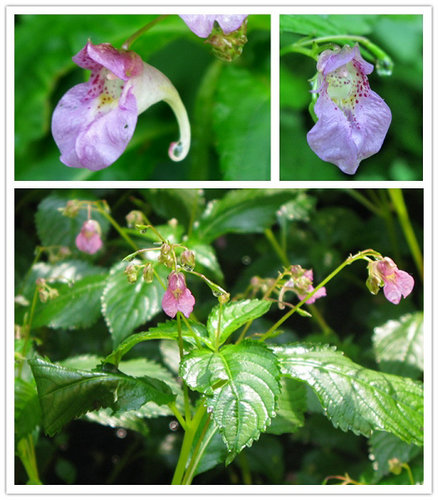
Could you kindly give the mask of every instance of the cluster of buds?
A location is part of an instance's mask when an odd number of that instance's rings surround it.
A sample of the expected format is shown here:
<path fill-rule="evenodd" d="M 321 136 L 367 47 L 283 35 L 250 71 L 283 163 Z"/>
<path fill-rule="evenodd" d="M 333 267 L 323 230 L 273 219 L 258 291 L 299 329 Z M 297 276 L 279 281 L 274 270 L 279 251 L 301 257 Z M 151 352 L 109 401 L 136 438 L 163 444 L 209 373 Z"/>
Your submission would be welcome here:
<path fill-rule="evenodd" d="M 314 291 L 313 282 L 313 269 L 305 269 L 300 265 L 291 265 L 285 273 L 289 278 L 280 290 L 279 299 L 279 307 L 284 309 L 283 298 L 285 292 L 290 291 L 295 293 L 302 302 L 310 293 Z M 326 296 L 326 291 L 325 287 L 320 287 L 306 302 L 306 304 L 312 304 L 319 298 Z"/>
<path fill-rule="evenodd" d="M 67 217 L 74 218 L 78 215 L 80 208 L 80 201 L 76 200 L 69 200 L 66 205 L 66 206 L 59 209 L 63 215 Z"/>
<path fill-rule="evenodd" d="M 143 278 L 146 283 L 152 283 L 154 276 L 154 269 L 152 263 L 149 262 L 144 264 L 131 263 L 127 265 L 124 271 L 125 274 L 129 283 L 133 283 L 137 282 L 140 272 L 142 273 Z"/>
<path fill-rule="evenodd" d="M 37 290 L 38 292 L 39 298 L 42 303 L 46 303 L 49 300 L 51 300 L 59 296 L 59 294 L 58 290 L 49 286 L 44 278 L 38 278 L 36 281 Z"/>

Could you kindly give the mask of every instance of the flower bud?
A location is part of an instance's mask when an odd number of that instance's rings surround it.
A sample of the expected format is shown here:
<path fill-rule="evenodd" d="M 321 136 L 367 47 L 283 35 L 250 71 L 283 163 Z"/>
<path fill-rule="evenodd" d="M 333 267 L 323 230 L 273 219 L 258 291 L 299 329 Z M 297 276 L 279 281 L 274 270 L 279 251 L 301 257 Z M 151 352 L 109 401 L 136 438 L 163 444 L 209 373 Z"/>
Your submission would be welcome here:
<path fill-rule="evenodd" d="M 141 211 L 137 210 L 133 210 L 126 215 L 127 226 L 130 228 L 135 228 L 137 224 L 138 225 L 144 225 L 146 221 L 144 215 Z"/>
<path fill-rule="evenodd" d="M 184 250 L 181 255 L 180 260 L 181 260 L 181 264 L 184 268 L 185 269 L 189 271 L 193 270 L 195 267 L 195 255 L 193 251 L 189 250 Z"/>
<path fill-rule="evenodd" d="M 134 264 L 128 264 L 126 267 L 124 272 L 126 275 L 129 283 L 134 283 L 137 281 L 138 277 L 138 272 L 139 268 L 138 265 Z"/>
<path fill-rule="evenodd" d="M 61 210 L 63 215 L 71 218 L 75 218 L 78 214 L 80 207 L 80 202 L 77 200 L 69 200 L 64 208 L 60 209 Z"/>
<path fill-rule="evenodd" d="M 80 232 L 75 240 L 77 248 L 81 251 L 89 254 L 93 254 L 100 250 L 102 246 L 102 242 L 100 237 L 101 231 L 99 223 L 95 220 L 90 219 L 84 222 Z"/>
<path fill-rule="evenodd" d="M 149 263 L 145 265 L 143 269 L 143 278 L 146 283 L 152 283 L 154 278 L 154 271 L 153 267 L 151 263 Z"/>

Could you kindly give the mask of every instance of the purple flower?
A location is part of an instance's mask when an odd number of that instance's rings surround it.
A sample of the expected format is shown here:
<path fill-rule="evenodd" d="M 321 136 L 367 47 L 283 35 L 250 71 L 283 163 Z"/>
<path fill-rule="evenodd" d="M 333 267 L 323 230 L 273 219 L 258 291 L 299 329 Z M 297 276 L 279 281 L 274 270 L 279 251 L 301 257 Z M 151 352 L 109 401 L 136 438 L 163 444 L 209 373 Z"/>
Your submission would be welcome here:
<path fill-rule="evenodd" d="M 214 24 L 217 21 L 223 32 L 227 35 L 240 28 L 247 17 L 247 15 L 182 15 L 180 16 L 192 32 L 194 32 L 198 37 L 207 38 L 213 30 Z"/>
<path fill-rule="evenodd" d="M 369 275 L 367 282 L 367 285 L 372 294 L 377 294 L 380 287 L 383 287 L 384 294 L 387 300 L 395 304 L 399 303 L 402 296 L 405 298 L 411 293 L 414 286 L 414 280 L 412 276 L 406 272 L 399 269 L 392 259 L 388 257 L 384 257 L 383 259 L 369 263 L 368 267 Z"/>
<path fill-rule="evenodd" d="M 299 265 L 294 265 L 290 267 L 291 275 L 291 279 L 288 280 L 284 286 L 283 290 L 290 290 L 296 293 L 300 300 L 304 300 L 306 296 L 314 290 L 313 283 L 313 269 L 304 269 Z M 313 304 L 318 299 L 326 295 L 326 291 L 325 287 L 321 287 L 315 294 L 306 301 L 306 304 Z"/>
<path fill-rule="evenodd" d="M 310 147 L 321 159 L 336 164 L 345 174 L 354 174 L 359 166 L 360 161 L 378 152 L 382 145 L 391 121 L 391 112 L 383 99 L 370 89 L 367 77 L 373 70 L 373 65 L 368 63 L 361 57 L 358 45 L 351 47 L 347 46 L 322 52 L 317 62 L 318 78 L 318 90 L 319 96 L 314 108 L 318 121 L 306 136 Z"/>
<path fill-rule="evenodd" d="M 95 220 L 89 219 L 83 223 L 80 233 L 77 236 L 75 241 L 77 248 L 81 251 L 89 254 L 93 254 L 97 252 L 102 246 L 102 241 L 100 236 L 101 232 L 99 223 Z"/>
<path fill-rule="evenodd" d="M 85 47 L 73 57 L 73 61 L 81 67 L 92 71 L 88 82 L 76 85 L 63 96 L 55 108 L 52 118 L 52 133 L 55 141 L 61 152 L 60 160 L 69 167 L 84 168 L 95 171 L 107 167 L 116 161 L 125 150 L 134 133 L 138 115 L 157 102 L 163 100 L 171 106 L 175 113 L 180 127 L 181 137 L 180 142 L 170 144 L 169 155 L 173 161 L 180 161 L 185 157 L 190 146 L 190 127 L 185 109 L 176 90 L 166 76 L 151 66 L 143 62 L 138 54 L 132 51 L 118 50 L 107 43 L 93 45 L 89 40 Z"/>
<path fill-rule="evenodd" d="M 184 274 L 173 271 L 168 275 L 168 287 L 162 299 L 162 308 L 167 315 L 174 318 L 178 311 L 182 312 L 187 319 L 193 310 L 195 299 L 189 289 L 187 288 Z"/>

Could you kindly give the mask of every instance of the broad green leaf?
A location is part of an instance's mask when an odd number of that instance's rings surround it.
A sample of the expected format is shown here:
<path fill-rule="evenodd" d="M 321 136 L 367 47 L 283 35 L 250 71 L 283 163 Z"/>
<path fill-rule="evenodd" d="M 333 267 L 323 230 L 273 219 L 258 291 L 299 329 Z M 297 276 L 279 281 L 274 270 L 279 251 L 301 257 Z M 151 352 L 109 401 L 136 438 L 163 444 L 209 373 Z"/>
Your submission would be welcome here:
<path fill-rule="evenodd" d="M 171 320 L 164 323 L 161 323 L 145 332 L 141 332 L 131 335 L 121 342 L 112 353 L 105 358 L 105 362 L 118 365 L 123 356 L 139 343 L 144 341 L 161 339 L 178 340 L 178 326 L 176 320 Z M 196 337 L 199 341 L 206 340 L 207 336 L 206 329 L 202 324 L 189 321 L 191 330 L 187 326 L 185 322 L 181 322 L 181 332 L 184 342 L 192 346 L 196 346 Z"/>
<path fill-rule="evenodd" d="M 279 382 L 280 374 L 276 357 L 263 343 L 247 340 L 239 344 L 226 346 L 218 352 L 212 352 L 206 349 L 195 350 L 183 359 L 180 369 L 180 375 L 189 387 L 206 395 L 207 411 L 211 412 L 214 421 L 222 435 L 229 452 L 228 463 L 246 446 L 250 446 L 254 440 L 258 439 L 260 433 L 265 431 L 275 413 L 276 401 L 280 392 L 280 386 Z"/>
<path fill-rule="evenodd" d="M 276 416 L 272 420 L 271 425 L 268 427 L 267 432 L 276 435 L 295 432 L 298 428 L 304 426 L 304 413 L 307 409 L 306 386 L 302 382 L 283 377 L 281 379 L 281 392 L 277 404 Z"/>
<path fill-rule="evenodd" d="M 291 32 L 304 35 L 309 35 L 314 37 L 328 35 L 364 35 L 370 33 L 373 25 L 379 16 L 371 15 L 280 15 L 280 32 Z"/>
<path fill-rule="evenodd" d="M 245 189 L 229 191 L 222 199 L 210 202 L 199 220 L 194 232 L 197 238 L 205 243 L 209 243 L 225 233 L 260 233 L 275 223 L 276 217 L 276 212 L 282 204 L 296 198 L 298 191 L 290 190 L 262 190 Z"/>
<path fill-rule="evenodd" d="M 27 435 L 32 433 L 41 423 L 41 412 L 36 387 L 34 382 L 28 382 L 16 377 L 15 382 L 15 413 L 14 422 L 15 438 L 17 443 Z"/>
<path fill-rule="evenodd" d="M 379 430 L 391 433 L 406 442 L 421 445 L 423 440 L 423 389 L 421 384 L 412 380 L 367 369 L 353 362 L 329 346 L 318 346 L 297 344 L 273 347 L 273 352 L 278 356 L 283 374 L 308 383 L 316 393 L 323 407 L 325 413 L 335 427 L 340 427 L 343 431 L 351 430 L 355 433 L 371 436 L 373 432 Z"/>
<path fill-rule="evenodd" d="M 216 100 L 216 104 L 213 110 L 213 126 L 216 137 L 216 148 L 220 158 L 220 164 L 224 180 L 269 180 L 270 176 L 270 81 L 244 68 L 234 65 L 229 65 L 222 69 L 219 79 Z"/>
<path fill-rule="evenodd" d="M 419 312 L 405 315 L 398 320 L 391 320 L 381 326 L 374 328 L 373 341 L 375 355 L 381 369 L 389 373 L 416 378 L 421 375 L 423 370 L 424 352 L 423 329 L 423 313 Z"/>
<path fill-rule="evenodd" d="M 166 404 L 176 399 L 168 385 L 159 380 L 144 376 L 140 378 L 131 377 L 117 370 L 107 371 L 101 370 L 92 371 L 71 369 L 37 358 L 29 361 L 36 383 L 42 412 L 44 429 L 47 434 L 52 435 L 58 431 L 68 422 L 83 415 L 89 411 L 110 407 L 114 412 L 134 410 L 140 408 L 149 401 L 153 401 L 159 405 Z"/>
<path fill-rule="evenodd" d="M 76 249 L 75 244 L 75 240 L 81 229 L 83 223 L 88 217 L 87 209 L 82 209 L 75 218 L 65 217 L 58 209 L 64 207 L 71 198 L 67 195 L 63 196 L 59 194 L 51 194 L 40 203 L 35 216 L 37 230 L 42 246 L 60 245 L 69 247 L 71 250 Z M 92 218 L 96 220 L 100 225 L 103 235 L 105 235 L 109 227 L 108 221 L 96 211 L 92 211 Z M 85 199 L 93 199 L 92 192 Z M 79 196 L 75 198 L 81 200 Z"/>
<path fill-rule="evenodd" d="M 44 303 L 38 302 L 36 307 L 32 325 L 34 327 L 48 326 L 52 328 L 59 328 L 74 329 L 91 326 L 101 316 L 100 305 L 100 299 L 105 285 L 106 275 L 99 275 L 95 276 L 88 276 L 69 285 L 64 283 L 53 284 L 49 285 L 59 291 L 58 297 L 51 299 Z"/>
<path fill-rule="evenodd" d="M 207 328 L 211 346 L 222 345 L 231 334 L 247 322 L 255 319 L 267 313 L 271 305 L 271 301 L 254 299 L 252 300 L 247 299 L 228 303 L 224 305 L 218 305 L 213 308 L 207 320 Z M 215 341 L 218 333 L 218 329 L 220 330 L 218 342 Z"/>
<path fill-rule="evenodd" d="M 146 283 L 140 276 L 136 283 L 129 283 L 124 272 L 127 263 L 118 263 L 112 268 L 105 287 L 102 297 L 102 312 L 113 339 L 114 348 L 136 328 L 148 321 L 161 311 L 161 300 L 165 290 L 156 278 L 152 283 Z M 159 264 L 156 269 L 165 284 L 168 272 L 170 271 Z"/>
<path fill-rule="evenodd" d="M 194 252 L 196 261 L 196 265 L 195 269 L 199 272 L 202 272 L 212 279 L 222 283 L 224 279 L 223 273 L 217 258 L 215 250 L 212 245 L 208 245 L 198 241 L 189 239 L 188 241 L 184 243 L 188 248 Z"/>
<path fill-rule="evenodd" d="M 202 190 L 198 189 L 148 189 L 142 191 L 143 197 L 149 202 L 156 213 L 167 219 L 176 218 L 187 229 L 191 220 L 196 220 L 197 216 L 201 213 L 202 209 L 205 204 L 205 201 Z"/>
<path fill-rule="evenodd" d="M 420 447 L 410 444 L 405 443 L 395 436 L 385 432 L 376 432 L 370 437 L 369 441 L 370 453 L 369 458 L 373 461 L 374 480 L 378 480 L 382 477 L 390 472 L 390 467 L 388 461 L 392 459 L 397 459 L 402 463 L 406 463 L 416 456 L 421 453 L 422 449 Z"/>

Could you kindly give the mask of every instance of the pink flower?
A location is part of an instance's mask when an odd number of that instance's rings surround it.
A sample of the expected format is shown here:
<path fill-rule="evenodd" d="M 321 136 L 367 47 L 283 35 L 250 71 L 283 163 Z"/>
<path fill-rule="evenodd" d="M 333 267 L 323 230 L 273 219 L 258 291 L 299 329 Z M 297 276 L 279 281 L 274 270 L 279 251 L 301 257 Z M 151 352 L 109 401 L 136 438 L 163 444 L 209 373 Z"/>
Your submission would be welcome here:
<path fill-rule="evenodd" d="M 369 263 L 368 268 L 369 272 L 369 276 L 367 281 L 367 285 L 372 294 L 378 294 L 379 287 L 383 286 L 384 294 L 387 300 L 395 304 L 399 303 L 402 296 L 405 298 L 411 293 L 414 286 L 414 280 L 412 276 L 405 271 L 399 270 L 397 266 L 391 258 L 385 257 L 383 259 Z"/>
<path fill-rule="evenodd" d="M 173 161 L 180 161 L 185 157 L 190 147 L 190 127 L 186 111 L 176 90 L 168 78 L 155 68 L 143 62 L 139 55 L 132 51 L 118 50 L 107 43 L 94 45 L 89 40 L 85 47 L 73 57 L 73 61 L 81 67 L 92 71 L 88 82 L 76 85 L 63 96 L 55 108 L 52 118 L 52 133 L 55 141 L 61 152 L 60 160 L 69 167 L 84 168 L 95 171 L 108 167 L 118 159 L 126 148 L 134 133 L 137 121 L 137 116 L 154 104 L 162 100 L 168 103 L 174 111 L 180 126 L 181 140 L 170 145 L 169 155 Z"/>
<path fill-rule="evenodd" d="M 217 22 L 222 29 L 223 33 L 227 35 L 240 28 L 247 17 L 247 15 L 182 15 L 180 16 L 192 32 L 196 34 L 198 37 L 207 38 L 212 32 L 215 22 Z"/>
<path fill-rule="evenodd" d="M 357 45 L 353 47 L 346 45 L 342 49 L 326 50 L 320 54 L 317 65 L 318 75 L 318 90 L 319 96 L 314 108 L 318 121 L 307 135 L 308 144 L 311 148 L 322 160 L 333 163 L 339 167 L 344 173 L 351 175 L 355 173 L 359 165 L 360 161 L 378 152 L 381 147 L 391 122 L 391 111 L 382 98 L 370 89 L 367 76 L 373 71 L 373 66 L 363 59 Z"/>
<path fill-rule="evenodd" d="M 162 308 L 167 315 L 174 318 L 178 311 L 182 312 L 187 319 L 193 310 L 195 299 L 189 289 L 187 288 L 184 274 L 173 271 L 168 275 L 168 287 L 162 299 Z"/>
<path fill-rule="evenodd" d="M 304 300 L 306 296 L 314 290 L 313 283 L 313 269 L 304 269 L 299 265 L 294 265 L 290 267 L 291 273 L 291 279 L 285 284 L 284 288 L 295 292 L 300 300 Z M 326 295 L 326 291 L 325 287 L 321 287 L 315 294 L 306 301 L 306 304 L 313 304 L 318 299 Z"/>
<path fill-rule="evenodd" d="M 93 254 L 100 250 L 102 246 L 102 241 L 100 236 L 101 232 L 100 226 L 98 222 L 94 220 L 90 219 L 84 222 L 80 232 L 77 236 L 75 241 L 77 248 L 81 251 L 89 254 Z"/>

